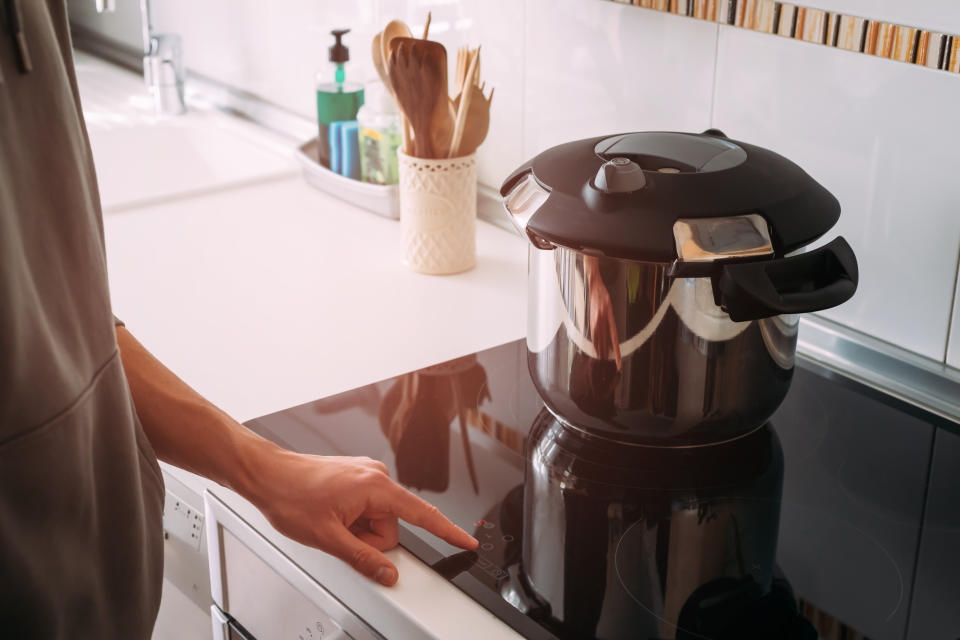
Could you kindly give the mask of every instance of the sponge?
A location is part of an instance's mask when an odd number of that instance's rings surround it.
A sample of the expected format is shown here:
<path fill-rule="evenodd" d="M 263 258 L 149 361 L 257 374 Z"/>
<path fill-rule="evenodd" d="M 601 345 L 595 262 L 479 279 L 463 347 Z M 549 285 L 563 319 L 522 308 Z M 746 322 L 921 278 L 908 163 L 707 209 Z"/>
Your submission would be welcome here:
<path fill-rule="evenodd" d="M 361 164 L 359 144 L 359 129 L 357 120 L 351 121 L 343 121 L 340 130 L 340 150 L 341 154 L 340 163 L 340 174 L 353 179 L 360 180 L 361 176 Z"/>

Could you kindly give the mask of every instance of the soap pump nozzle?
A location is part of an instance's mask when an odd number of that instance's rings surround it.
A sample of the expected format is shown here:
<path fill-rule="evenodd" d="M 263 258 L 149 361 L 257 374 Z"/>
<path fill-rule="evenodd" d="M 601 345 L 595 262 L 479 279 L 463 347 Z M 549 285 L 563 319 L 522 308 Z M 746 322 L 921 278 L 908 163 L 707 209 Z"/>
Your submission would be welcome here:
<path fill-rule="evenodd" d="M 349 33 L 350 29 L 336 29 L 331 32 L 335 39 L 334 45 L 329 48 L 329 61 L 334 63 L 336 67 L 335 78 L 335 82 L 339 83 L 343 83 L 345 79 L 344 63 L 349 61 L 349 48 L 342 43 L 342 36 Z"/>

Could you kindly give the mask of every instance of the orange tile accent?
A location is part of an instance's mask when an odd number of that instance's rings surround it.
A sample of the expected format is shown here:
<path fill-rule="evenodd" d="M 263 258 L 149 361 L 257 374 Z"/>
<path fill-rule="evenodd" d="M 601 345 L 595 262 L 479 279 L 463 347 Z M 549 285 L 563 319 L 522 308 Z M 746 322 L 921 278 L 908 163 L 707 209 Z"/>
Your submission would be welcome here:
<path fill-rule="evenodd" d="M 757 4 L 756 0 L 744 0 L 745 7 L 744 8 L 744 20 L 746 28 L 752 30 L 756 29 L 756 18 Z"/>
<path fill-rule="evenodd" d="M 894 33 L 891 57 L 896 60 L 904 62 L 910 61 L 916 32 L 916 29 L 897 26 Z"/>
<path fill-rule="evenodd" d="M 929 45 L 930 32 L 925 30 L 921 32 L 916 59 L 916 64 L 925 66 L 927 62 L 927 53 Z"/>
<path fill-rule="evenodd" d="M 877 50 L 877 42 L 879 23 L 871 21 L 867 29 L 866 44 L 865 42 L 864 52 L 871 55 L 875 54 Z"/>
<path fill-rule="evenodd" d="M 946 68 L 950 71 L 960 73 L 960 36 L 954 36 L 953 39 L 952 49 L 950 53 L 950 61 Z"/>
<path fill-rule="evenodd" d="M 792 23 L 796 10 L 795 5 L 784 3 L 781 7 L 781 12 L 779 25 L 777 27 L 777 34 L 789 37 Z"/>
<path fill-rule="evenodd" d="M 807 9 L 803 7 L 797 7 L 796 29 L 794 37 L 802 39 L 804 31 L 805 21 Z"/>
<path fill-rule="evenodd" d="M 801 36 L 804 41 L 818 43 L 822 42 L 824 14 L 824 10 L 812 9 L 806 9 L 804 17 L 804 28 Z M 798 25 L 798 35 L 800 32 Z"/>
<path fill-rule="evenodd" d="M 859 47 L 859 42 L 855 37 L 856 19 L 850 16 L 842 16 L 840 19 L 840 29 L 837 43 L 837 47 L 847 50 L 855 50 Z"/>
<path fill-rule="evenodd" d="M 893 50 L 893 42 L 896 29 L 896 26 L 889 23 L 880 23 L 879 29 L 878 44 L 876 55 L 881 57 L 890 58 Z"/>
<path fill-rule="evenodd" d="M 773 24 L 773 20 L 775 12 L 775 0 L 761 0 L 760 7 L 760 19 L 758 29 L 766 33 L 774 33 L 776 25 Z"/>

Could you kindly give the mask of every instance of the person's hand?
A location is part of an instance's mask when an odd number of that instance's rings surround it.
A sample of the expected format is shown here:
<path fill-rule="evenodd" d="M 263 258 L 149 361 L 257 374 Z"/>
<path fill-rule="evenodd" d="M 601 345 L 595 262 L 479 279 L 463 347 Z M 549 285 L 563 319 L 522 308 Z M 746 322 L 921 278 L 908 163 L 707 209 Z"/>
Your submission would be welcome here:
<path fill-rule="evenodd" d="M 341 559 L 362 574 L 386 586 L 392 586 L 398 579 L 397 569 L 382 553 L 398 544 L 398 518 L 423 528 L 451 544 L 469 550 L 477 548 L 478 541 L 443 516 L 438 509 L 392 481 L 384 464 L 369 458 L 312 456 L 283 450 L 271 452 L 269 462 L 258 468 L 255 495 L 248 496 L 278 531 L 299 542 L 325 551 Z"/>

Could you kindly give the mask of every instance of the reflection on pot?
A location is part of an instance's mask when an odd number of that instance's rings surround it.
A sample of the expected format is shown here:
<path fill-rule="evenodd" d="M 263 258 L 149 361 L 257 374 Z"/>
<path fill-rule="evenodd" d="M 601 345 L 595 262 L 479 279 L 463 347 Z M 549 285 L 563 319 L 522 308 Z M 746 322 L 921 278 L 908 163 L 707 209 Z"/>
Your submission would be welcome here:
<path fill-rule="evenodd" d="M 450 443 L 450 427 L 454 417 L 458 419 L 464 450 L 465 461 L 474 491 L 480 492 L 474 466 L 467 427 L 469 417 L 479 415 L 478 406 L 490 398 L 485 371 L 473 355 L 400 376 L 386 394 L 380 406 L 379 420 L 381 429 L 388 439 L 396 457 L 397 479 L 400 483 L 421 490 L 444 491 L 449 487 Z"/>
<path fill-rule="evenodd" d="M 801 619 L 788 584 L 775 578 L 774 563 L 780 508 L 783 457 L 776 435 L 767 425 L 730 442 L 710 446 L 679 448 L 625 446 L 566 427 L 545 410 L 537 419 L 529 441 L 524 492 L 522 559 L 523 581 L 540 610 L 561 637 L 609 639 L 662 638 L 691 638 L 721 640 L 729 638 L 808 638 L 811 628 Z"/>

